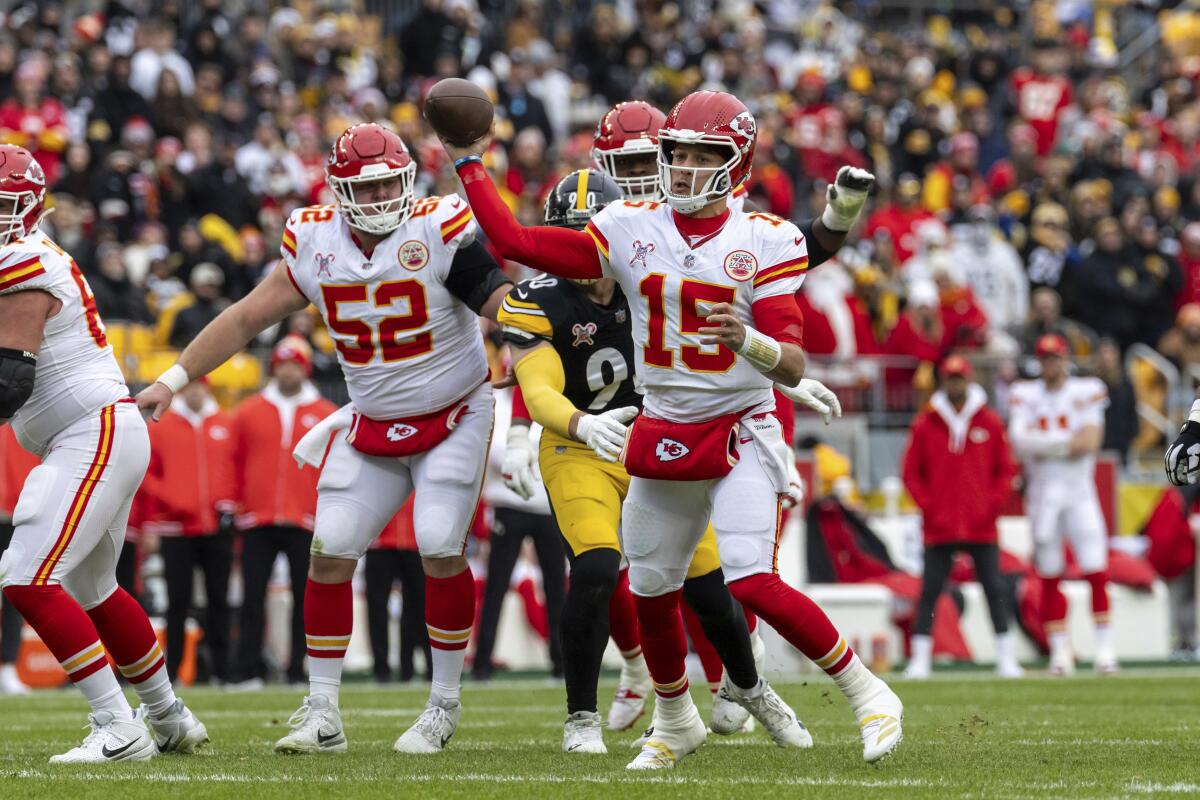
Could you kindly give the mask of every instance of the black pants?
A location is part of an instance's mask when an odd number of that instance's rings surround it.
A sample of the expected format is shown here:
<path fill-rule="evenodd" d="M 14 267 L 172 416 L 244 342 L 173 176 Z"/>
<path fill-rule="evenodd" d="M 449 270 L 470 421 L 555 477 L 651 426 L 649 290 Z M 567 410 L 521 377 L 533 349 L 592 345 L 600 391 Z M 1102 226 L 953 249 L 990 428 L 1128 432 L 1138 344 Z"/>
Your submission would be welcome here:
<path fill-rule="evenodd" d="M 377 681 L 386 682 L 392 677 L 389 665 L 390 639 L 388 603 L 394 583 L 400 581 L 402 596 L 401 616 L 399 621 L 400 681 L 409 681 L 415 676 L 414 653 L 419 649 L 423 652 L 427 671 L 431 661 L 430 645 L 425 620 L 425 577 L 420 555 L 416 551 L 393 549 L 372 549 L 367 551 L 365 565 L 366 597 L 369 635 L 373 661 L 373 674 Z"/>
<path fill-rule="evenodd" d="M 281 552 L 288 561 L 292 596 L 290 649 L 287 676 L 289 683 L 305 681 L 304 660 L 306 649 L 303 603 L 308 573 L 312 535 L 305 530 L 294 526 L 269 526 L 249 530 L 244 533 L 241 564 L 244 588 L 242 607 L 240 611 L 236 661 L 232 673 L 234 680 L 240 681 L 268 677 L 263 647 L 267 590 L 275 561 Z"/>
<path fill-rule="evenodd" d="M 14 606 L 0 596 L 0 663 L 7 664 L 16 664 L 22 637 L 23 619 Z M 8 522 L 0 522 L 0 553 L 7 549 L 11 541 L 15 528 Z"/>
<path fill-rule="evenodd" d="M 167 624 L 167 666 L 170 679 L 175 681 L 183 653 L 186 621 L 191 611 L 194 571 L 198 565 L 203 571 L 207 606 L 202 620 L 196 615 L 204 632 L 202 649 L 207 652 L 207 677 L 226 680 L 228 663 L 229 615 L 227 592 L 232 562 L 233 540 L 231 533 L 215 533 L 207 535 L 162 537 L 160 544 L 168 595 Z M 198 657 L 197 676 L 201 678 L 203 662 Z"/>
<path fill-rule="evenodd" d="M 495 642 L 502 604 L 508 589 L 513 570 L 526 536 L 532 538 L 542 572 L 543 588 L 546 601 L 549 636 L 549 652 L 554 675 L 562 675 L 561 621 L 565 586 L 565 555 L 561 533 L 553 516 L 533 514 L 508 508 L 496 507 L 494 529 L 491 536 L 487 578 L 482 606 L 479 635 L 474 658 L 473 677 L 485 681 L 492 672 L 491 658 Z"/>
<path fill-rule="evenodd" d="M 919 635 L 929 635 L 932 629 L 934 609 L 952 567 L 955 552 L 961 550 L 971 555 L 977 578 L 985 593 L 994 629 L 997 634 L 1007 633 L 1009 612 L 999 568 L 999 547 L 993 544 L 954 543 L 927 547 L 925 551 L 923 583 L 913 633 Z"/>

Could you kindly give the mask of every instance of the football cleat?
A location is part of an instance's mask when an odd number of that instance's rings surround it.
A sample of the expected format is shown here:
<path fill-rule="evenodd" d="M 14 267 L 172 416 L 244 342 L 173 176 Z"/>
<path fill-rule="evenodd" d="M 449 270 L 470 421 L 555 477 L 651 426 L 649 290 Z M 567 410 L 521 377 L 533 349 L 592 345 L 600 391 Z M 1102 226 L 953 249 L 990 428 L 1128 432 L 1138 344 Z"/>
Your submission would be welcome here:
<path fill-rule="evenodd" d="M 162 717 L 155 717 L 149 713 L 144 705 L 138 709 L 139 716 L 144 719 L 154 738 L 160 753 L 176 752 L 186 754 L 194 753 L 210 740 L 205 726 L 185 705 L 182 699 L 178 699 Z"/>
<path fill-rule="evenodd" d="M 111 711 L 101 710 L 88 716 L 90 731 L 81 744 L 65 753 L 53 756 L 48 761 L 53 764 L 89 764 L 125 761 L 140 761 L 152 758 L 158 754 L 154 739 L 143 720 L 136 714 L 130 719 L 118 719 Z"/>
<path fill-rule="evenodd" d="M 652 720 L 652 724 L 645 729 L 641 734 L 630 743 L 630 747 L 634 749 L 639 749 L 644 746 L 646 742 L 650 739 L 654 732 L 654 725 Z"/>
<path fill-rule="evenodd" d="M 883 680 L 875 678 L 876 685 L 869 697 L 856 708 L 856 713 L 864 746 L 863 755 L 865 761 L 873 763 L 893 752 L 902 740 L 903 705 L 900 699 Z"/>
<path fill-rule="evenodd" d="M 608 727 L 616 732 L 630 729 L 645 712 L 646 698 L 651 689 L 652 683 L 644 659 L 637 657 L 631 664 L 629 660 L 623 663 L 618 687 L 608 714 Z"/>
<path fill-rule="evenodd" d="M 761 723 L 778 746 L 788 748 L 807 749 L 813 746 L 812 736 L 798 719 L 795 713 L 764 679 L 760 678 L 760 683 L 757 692 L 743 692 L 735 687 L 727 691 L 729 700 L 739 705 Z"/>
<path fill-rule="evenodd" d="M 751 712 L 740 704 L 733 696 L 727 673 L 722 679 L 717 692 L 714 696 L 710 715 L 709 728 L 713 733 L 724 736 L 742 732 L 748 721 L 752 719 Z"/>
<path fill-rule="evenodd" d="M 288 719 L 292 731 L 276 743 L 275 751 L 279 753 L 296 754 L 304 754 L 324 752 L 345 752 L 348 746 L 338 708 L 325 695 L 313 695 L 305 697 L 301 707 Z"/>
<path fill-rule="evenodd" d="M 1069 648 L 1061 648 L 1052 650 L 1047 671 L 1049 675 L 1059 677 L 1065 677 L 1073 675 L 1075 671 L 1075 666 L 1073 654 Z"/>
<path fill-rule="evenodd" d="M 926 680 L 930 678 L 931 672 L 930 666 L 926 663 L 921 663 L 915 659 L 910 661 L 903 674 L 904 678 L 910 680 Z"/>
<path fill-rule="evenodd" d="M 1025 677 L 1025 672 L 1018 662 L 1008 662 L 1006 663 L 998 663 L 996 669 L 996 675 L 1001 678 L 1008 679 L 1013 679 Z"/>
<path fill-rule="evenodd" d="M 660 720 L 656 720 L 656 724 L 648 733 L 649 737 L 642 746 L 640 752 L 626 767 L 631 770 L 656 770 L 673 768 L 681 759 L 697 750 L 706 741 L 706 728 L 697 710 L 692 706 L 684 719 L 668 726 Z"/>
<path fill-rule="evenodd" d="M 564 726 L 563 741 L 563 752 L 568 753 L 593 754 L 606 754 L 607 750 L 602 738 L 602 728 L 603 724 L 597 712 L 579 711 L 569 716 Z"/>
<path fill-rule="evenodd" d="M 1112 675 L 1120 672 L 1120 666 L 1115 656 L 1110 655 L 1103 657 L 1098 654 L 1094 663 L 1094 671 L 1100 675 Z"/>
<path fill-rule="evenodd" d="M 441 706 L 431 699 L 428 705 L 412 726 L 396 740 L 393 748 L 396 752 L 411 754 L 429 754 L 442 752 L 454 734 L 461 711 L 461 704 L 457 701 L 451 701 Z"/>
<path fill-rule="evenodd" d="M 11 664 L 5 664 L 0 667 L 0 695 L 8 695 L 12 696 L 30 694 L 31 688 L 22 682 L 17 672 L 15 665 Z"/>

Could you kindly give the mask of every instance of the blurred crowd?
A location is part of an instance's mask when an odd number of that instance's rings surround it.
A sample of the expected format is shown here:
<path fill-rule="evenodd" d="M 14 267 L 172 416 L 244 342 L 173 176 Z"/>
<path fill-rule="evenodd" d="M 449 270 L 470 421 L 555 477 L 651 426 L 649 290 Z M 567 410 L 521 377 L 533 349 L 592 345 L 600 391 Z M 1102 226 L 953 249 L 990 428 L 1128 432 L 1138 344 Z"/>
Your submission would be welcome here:
<path fill-rule="evenodd" d="M 544 195 L 561 174 L 588 164 L 595 122 L 613 102 L 642 97 L 664 108 L 695 88 L 727 88 L 751 106 L 760 134 L 749 196 L 760 207 L 795 220 L 820 213 L 826 184 L 842 163 L 866 167 L 879 179 L 868 217 L 836 260 L 811 274 L 802 297 L 810 353 L 844 363 L 856 355 L 887 366 L 849 379 L 886 384 L 886 408 L 911 413 L 932 387 L 933 367 L 954 350 L 990 359 L 1002 381 L 1025 369 L 1033 340 L 1048 330 L 1066 335 L 1076 355 L 1109 371 L 1114 392 L 1134 380 L 1140 399 L 1167 410 L 1160 372 L 1139 381 L 1122 362 L 1134 344 L 1153 347 L 1186 376 L 1200 372 L 1200 22 L 1168 3 L 1108 4 L 1037 0 L 1018 10 L 1001 3 L 987 11 L 889 12 L 889 3 L 834 3 L 803 0 L 290 0 L 281 3 L 163 0 L 109 0 L 104 4 L 47 1 L 14 5 L 0 28 L 0 139 L 31 148 L 50 176 L 54 213 L 45 224 L 87 273 L 103 318 L 145 329 L 124 361 L 138 383 L 142 350 L 181 347 L 225 305 L 246 293 L 274 265 L 283 220 L 294 207 L 333 201 L 322 177 L 328 144 L 349 124 L 366 120 L 391 124 L 405 137 L 419 163 L 418 193 L 445 194 L 459 188 L 443 151 L 419 112 L 424 94 L 441 77 L 464 75 L 489 91 L 498 104 L 497 143 L 486 162 L 523 221 L 538 221 Z M 301 315 L 261 343 L 268 346 L 289 333 L 303 334 L 317 347 L 317 376 L 338 377 L 319 325 Z M 1125 419 L 1117 448 L 1153 449 L 1159 435 Z M 1153 48 L 1137 48 L 1155 22 Z"/>

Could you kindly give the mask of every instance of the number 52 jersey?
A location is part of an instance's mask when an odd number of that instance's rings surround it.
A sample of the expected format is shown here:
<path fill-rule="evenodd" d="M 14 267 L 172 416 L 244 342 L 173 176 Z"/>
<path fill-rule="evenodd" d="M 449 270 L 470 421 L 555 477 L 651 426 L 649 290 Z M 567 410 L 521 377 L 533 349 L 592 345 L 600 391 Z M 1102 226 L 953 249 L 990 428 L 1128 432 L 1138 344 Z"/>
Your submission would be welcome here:
<path fill-rule="evenodd" d="M 540 340 L 549 342 L 562 360 L 565 380 L 563 394 L 576 408 L 595 414 L 625 406 L 641 407 L 642 399 L 634 384 L 632 327 L 628 303 L 620 288 L 616 288 L 609 305 L 601 306 L 589 299 L 584 290 L 568 280 L 543 275 L 522 282 L 506 296 L 498 315 L 505 340 L 518 346 L 530 346 Z"/>
<path fill-rule="evenodd" d="M 456 251 L 474 241 L 476 227 L 470 209 L 458 195 L 417 200 L 411 217 L 376 246 L 368 258 L 352 237 L 351 230 L 332 205 L 298 209 L 287 219 L 280 250 L 293 285 L 320 311 L 334 340 L 351 399 L 360 413 L 376 421 L 415 416 L 438 411 L 459 400 L 487 379 L 488 367 L 477 315 L 448 290 L 446 283 Z"/>

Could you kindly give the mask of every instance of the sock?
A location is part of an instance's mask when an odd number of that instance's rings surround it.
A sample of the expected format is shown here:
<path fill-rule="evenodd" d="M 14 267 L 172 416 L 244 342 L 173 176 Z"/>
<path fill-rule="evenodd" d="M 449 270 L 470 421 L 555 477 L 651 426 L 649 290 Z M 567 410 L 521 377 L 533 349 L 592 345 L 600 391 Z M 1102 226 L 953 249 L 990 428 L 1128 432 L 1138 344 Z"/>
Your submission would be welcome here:
<path fill-rule="evenodd" d="M 1107 586 L 1108 576 L 1106 571 L 1095 572 L 1084 576 L 1090 585 L 1093 616 L 1097 628 L 1108 625 L 1110 604 Z"/>
<path fill-rule="evenodd" d="M 928 635 L 916 634 L 911 637 L 911 651 L 910 668 L 917 668 L 927 672 L 930 668 L 933 643 L 932 642 L 932 637 Z"/>
<path fill-rule="evenodd" d="M 637 616 L 633 596 L 629 588 L 628 570 L 624 569 L 619 572 L 618 581 L 609 601 L 609 619 L 610 635 L 625 660 L 639 659 L 642 653 Z"/>
<path fill-rule="evenodd" d="M 1012 631 L 1008 631 L 995 635 L 996 659 L 998 665 L 1017 665 L 1017 660 L 1015 654 L 1015 640 Z"/>
<path fill-rule="evenodd" d="M 705 634 L 699 617 L 687 602 L 680 605 L 686 631 L 691 641 L 692 648 L 700 659 L 710 690 L 714 695 L 718 690 L 720 683 L 724 675 L 724 666 L 716 649 Z"/>
<path fill-rule="evenodd" d="M 637 612 L 643 650 L 647 666 L 653 681 L 657 700 L 660 705 L 656 711 L 679 709 L 681 705 L 663 702 L 688 695 L 689 686 L 685 666 L 687 642 L 679 606 L 682 589 L 655 597 L 633 596 Z"/>
<path fill-rule="evenodd" d="M 564 675 L 568 714 L 597 711 L 597 686 L 609 633 L 608 629 L 610 598 L 617 581 L 620 554 L 612 548 L 599 548 L 579 554 L 571 565 L 570 578 L 563 604 L 561 627 Z"/>
<path fill-rule="evenodd" d="M 338 706 L 341 677 L 345 655 L 350 641 L 353 625 L 353 594 L 351 581 L 333 584 L 317 582 L 310 578 L 306 582 L 303 611 L 309 670 L 310 695 L 326 696 L 334 707 Z"/>
<path fill-rule="evenodd" d="M 131 718 L 133 711 L 121 690 L 109 663 L 95 626 L 79 604 L 58 584 L 39 586 L 15 585 L 4 588 L 4 597 L 13 605 L 36 632 L 95 711 L 108 710 L 119 718 Z"/>
<path fill-rule="evenodd" d="M 1115 646 L 1112 627 L 1107 624 L 1097 624 L 1095 628 L 1095 643 L 1097 655 L 1105 658 L 1112 657 L 1115 652 Z"/>
<path fill-rule="evenodd" d="M 469 565 L 463 572 L 448 578 L 426 577 L 426 620 L 431 649 L 431 676 L 432 680 L 431 699 L 439 698 L 447 703 L 457 702 L 460 698 L 462 670 L 475 615 L 474 596 L 474 580 Z"/>
<path fill-rule="evenodd" d="M 1041 580 L 1042 586 L 1041 609 L 1043 625 L 1048 637 L 1052 639 L 1054 632 L 1062 632 L 1065 628 L 1065 621 L 1068 609 L 1067 601 L 1061 590 L 1058 577 L 1047 578 L 1043 576 Z"/>
<path fill-rule="evenodd" d="M 107 599 L 87 612 L 122 675 L 132 684 L 138 696 L 152 716 L 160 717 L 172 708 L 176 700 L 168 675 L 164 656 L 156 635 L 144 610 L 124 589 L 118 587 Z"/>

